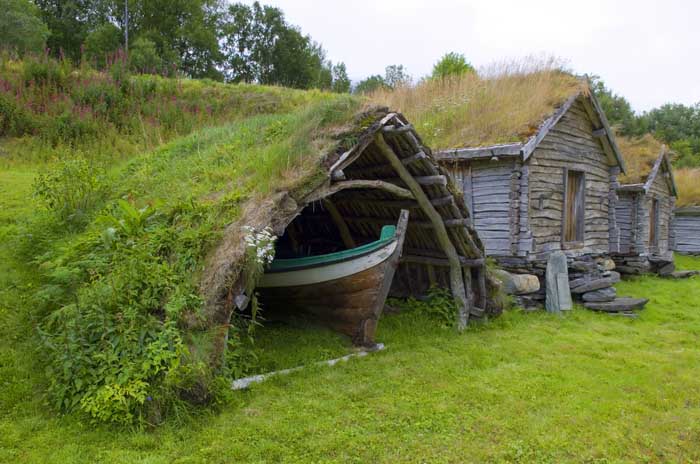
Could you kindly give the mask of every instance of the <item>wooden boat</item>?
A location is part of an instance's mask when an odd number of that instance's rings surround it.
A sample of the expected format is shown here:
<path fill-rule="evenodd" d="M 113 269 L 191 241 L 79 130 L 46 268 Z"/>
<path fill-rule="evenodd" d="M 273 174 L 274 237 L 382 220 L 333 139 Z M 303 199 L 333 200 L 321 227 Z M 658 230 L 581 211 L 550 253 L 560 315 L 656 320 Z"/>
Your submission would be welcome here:
<path fill-rule="evenodd" d="M 278 312 L 283 311 L 287 313 L 301 312 L 312 315 L 325 325 L 350 336 L 355 345 L 372 346 L 378 320 L 381 315 L 402 250 L 408 219 L 408 211 L 402 211 L 397 226 L 383 226 L 379 240 L 351 249 L 329 254 L 293 259 L 276 259 L 262 277 L 258 289 L 263 308 Z"/>

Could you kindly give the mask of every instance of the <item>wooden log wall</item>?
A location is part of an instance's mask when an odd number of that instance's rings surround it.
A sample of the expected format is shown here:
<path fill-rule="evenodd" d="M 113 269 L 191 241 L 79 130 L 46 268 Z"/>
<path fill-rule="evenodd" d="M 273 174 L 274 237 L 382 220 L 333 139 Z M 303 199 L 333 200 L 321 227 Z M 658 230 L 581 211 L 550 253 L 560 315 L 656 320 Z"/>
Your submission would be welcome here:
<path fill-rule="evenodd" d="M 675 199 L 672 194 L 663 169 L 656 177 L 651 185 L 647 194 L 643 201 L 644 209 L 646 214 L 644 219 L 645 223 L 647 252 L 652 254 L 664 256 L 668 254 L 671 249 L 670 239 L 671 231 L 671 224 L 675 203 Z M 657 246 L 653 248 L 649 247 L 649 241 L 650 223 L 649 221 L 653 198 L 658 200 L 658 242 Z"/>
<path fill-rule="evenodd" d="M 637 211 L 637 193 L 633 192 L 622 192 L 617 195 L 619 199 L 616 207 L 617 217 L 617 223 L 619 230 L 620 253 L 634 253 L 636 248 L 635 244 L 636 236 L 635 232 L 638 227 L 636 209 Z"/>
<path fill-rule="evenodd" d="M 673 250 L 681 253 L 692 254 L 700 254 L 700 208 L 685 208 L 676 211 L 673 220 Z"/>
<path fill-rule="evenodd" d="M 609 253 L 610 237 L 611 202 L 610 193 L 611 179 L 615 174 L 599 141 L 593 135 L 594 127 L 580 100 L 573 104 L 569 110 L 536 148 L 529 162 L 529 198 L 530 226 L 535 242 L 534 251 L 539 254 L 562 248 L 562 234 L 564 183 L 563 173 L 565 168 L 585 172 L 585 217 L 584 240 L 581 248 L 570 250 L 570 254 Z"/>
<path fill-rule="evenodd" d="M 520 229 L 520 216 L 519 212 L 520 194 L 520 174 L 511 157 L 496 161 L 486 160 L 467 162 L 459 162 L 446 164 L 446 168 L 452 173 L 454 179 L 462 190 L 466 206 L 470 209 L 474 226 L 483 243 L 488 255 L 497 256 L 509 256 L 516 253 L 519 246 L 518 237 Z"/>

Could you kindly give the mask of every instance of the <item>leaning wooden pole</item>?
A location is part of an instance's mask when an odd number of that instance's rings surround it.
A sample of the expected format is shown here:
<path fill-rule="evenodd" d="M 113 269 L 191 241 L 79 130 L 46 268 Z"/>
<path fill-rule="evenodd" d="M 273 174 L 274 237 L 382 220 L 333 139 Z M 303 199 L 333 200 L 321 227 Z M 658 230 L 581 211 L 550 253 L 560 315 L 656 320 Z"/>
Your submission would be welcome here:
<path fill-rule="evenodd" d="M 375 143 L 378 148 L 387 159 L 400 178 L 406 185 L 423 211 L 432 223 L 434 232 L 448 259 L 450 271 L 450 282 L 452 293 L 459 307 L 458 322 L 458 330 L 463 330 L 467 325 L 471 308 L 465 290 L 462 270 L 456 249 L 450 239 L 442 217 L 435 208 L 421 187 L 385 140 L 381 134 L 376 134 Z"/>

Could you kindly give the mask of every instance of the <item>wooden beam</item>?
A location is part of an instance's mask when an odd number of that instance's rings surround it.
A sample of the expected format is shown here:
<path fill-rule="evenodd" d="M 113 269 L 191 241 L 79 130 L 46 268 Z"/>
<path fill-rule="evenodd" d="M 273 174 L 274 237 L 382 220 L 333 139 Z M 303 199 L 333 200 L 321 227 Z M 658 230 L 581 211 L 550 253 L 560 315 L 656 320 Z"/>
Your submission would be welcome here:
<path fill-rule="evenodd" d="M 449 262 L 451 290 L 453 295 L 459 306 L 459 318 L 458 323 L 460 331 L 464 329 L 468 321 L 470 308 L 465 291 L 462 270 L 455 247 L 448 234 L 442 217 L 431 203 L 429 198 L 422 189 L 421 184 L 415 179 L 401 162 L 399 158 L 385 140 L 381 134 L 376 134 L 375 139 L 375 145 L 393 166 L 401 179 L 407 186 L 421 206 L 422 211 L 427 215 L 433 224 L 436 237 L 447 257 Z"/>
<path fill-rule="evenodd" d="M 388 125 L 382 127 L 382 133 L 389 135 L 398 135 L 403 134 L 409 132 L 413 130 L 413 126 L 411 124 L 407 124 L 402 126 Z"/>
<path fill-rule="evenodd" d="M 348 180 L 324 186 L 313 192 L 305 199 L 306 203 L 317 201 L 343 190 L 350 189 L 376 189 L 385 191 L 400 198 L 409 199 L 414 198 L 410 190 L 398 186 L 381 180 Z"/>
<path fill-rule="evenodd" d="M 431 176 L 417 176 L 411 178 L 419 185 L 436 185 L 447 186 L 447 177 L 443 175 L 433 175 Z M 391 182 L 396 183 L 403 182 L 403 178 L 389 178 L 384 180 L 387 182 Z"/>
<path fill-rule="evenodd" d="M 483 147 L 465 148 L 445 150 L 435 153 L 435 157 L 440 161 L 464 161 L 496 157 L 521 156 L 522 143 L 510 143 Z"/>
<path fill-rule="evenodd" d="M 328 212 L 339 231 L 342 241 L 346 248 L 351 249 L 357 246 L 353 238 L 345 221 L 334 204 L 329 198 L 325 198 L 321 201 Z"/>
<path fill-rule="evenodd" d="M 353 173 L 361 175 L 375 174 L 378 172 L 382 172 L 393 168 L 390 163 L 382 163 L 373 165 L 364 167 L 355 167 L 352 171 Z M 427 158 L 427 155 L 422 151 L 414 155 L 401 159 L 402 163 L 407 166 L 417 161 Z"/>

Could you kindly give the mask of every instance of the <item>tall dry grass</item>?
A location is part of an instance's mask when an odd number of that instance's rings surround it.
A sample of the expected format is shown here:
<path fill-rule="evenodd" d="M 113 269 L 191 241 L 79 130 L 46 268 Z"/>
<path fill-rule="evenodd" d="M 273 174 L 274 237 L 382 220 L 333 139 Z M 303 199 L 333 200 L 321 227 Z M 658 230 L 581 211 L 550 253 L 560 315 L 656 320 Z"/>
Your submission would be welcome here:
<path fill-rule="evenodd" d="M 620 182 L 626 184 L 641 183 L 645 181 L 660 153 L 662 148 L 662 143 L 656 139 L 650 134 L 646 134 L 641 137 L 633 137 L 617 136 L 616 140 L 625 162 L 627 173 L 619 177 Z"/>
<path fill-rule="evenodd" d="M 426 79 L 414 86 L 408 86 L 390 90 L 378 90 L 369 97 L 376 103 L 385 105 L 406 115 L 429 145 L 436 149 L 455 148 L 521 141 L 534 134 L 542 121 L 570 96 L 579 90 L 588 91 L 587 84 L 565 70 L 560 62 L 552 59 L 527 59 L 520 61 L 513 61 L 498 63 L 472 73 L 440 80 Z"/>
<path fill-rule="evenodd" d="M 683 168 L 675 171 L 674 174 L 675 179 L 678 189 L 679 197 L 677 201 L 677 206 L 700 206 L 700 168 Z"/>

